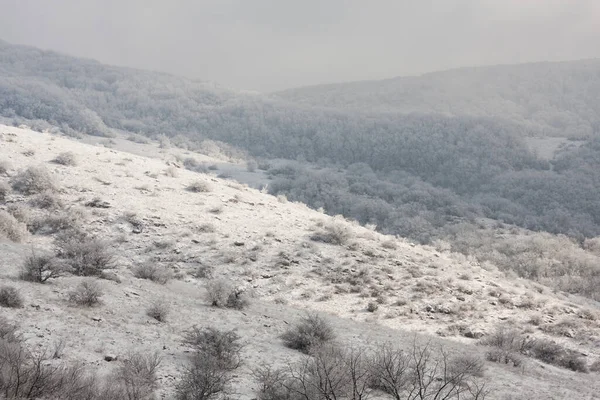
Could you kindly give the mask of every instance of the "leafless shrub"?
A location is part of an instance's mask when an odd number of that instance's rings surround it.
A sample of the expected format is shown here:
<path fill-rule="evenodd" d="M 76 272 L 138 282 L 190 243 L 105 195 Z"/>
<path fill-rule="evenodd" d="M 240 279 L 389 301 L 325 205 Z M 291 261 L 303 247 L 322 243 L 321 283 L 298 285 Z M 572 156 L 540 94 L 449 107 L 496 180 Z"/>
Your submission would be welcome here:
<path fill-rule="evenodd" d="M 367 308 L 366 308 L 368 312 L 374 312 L 378 310 L 379 306 L 377 302 L 370 302 L 367 304 Z"/>
<path fill-rule="evenodd" d="M 144 400 L 153 398 L 153 394 L 157 387 L 158 381 L 157 372 L 162 360 L 161 355 L 157 352 L 148 354 L 140 353 L 130 353 L 123 361 L 119 368 L 117 376 L 118 380 L 122 383 L 127 400 Z"/>
<path fill-rule="evenodd" d="M 196 353 L 192 356 L 190 364 L 186 366 L 180 379 L 176 387 L 176 394 L 175 398 L 178 400 L 205 400 L 216 399 L 220 394 L 226 398 L 231 389 L 231 383 L 234 377 L 231 371 L 221 369 L 219 361 L 209 354 L 203 353 Z"/>
<path fill-rule="evenodd" d="M 25 224 L 19 221 L 13 216 L 4 210 L 0 210 L 0 237 L 4 236 L 5 237 L 14 242 L 21 242 L 27 235 L 27 229 Z"/>
<path fill-rule="evenodd" d="M 77 165 L 77 160 L 75 155 L 73 152 L 67 151 L 68 152 L 63 152 L 59 154 L 56 158 L 52 160 L 52 162 L 58 164 L 66 166 L 73 166 Z"/>
<path fill-rule="evenodd" d="M 54 256 L 46 255 L 38 255 L 32 252 L 32 254 L 25 259 L 20 275 L 21 280 L 39 283 L 44 283 L 50 279 L 53 279 L 62 276 L 64 269 L 58 262 Z"/>
<path fill-rule="evenodd" d="M 333 329 L 328 321 L 315 313 L 310 313 L 304 317 L 294 326 L 282 334 L 281 337 L 287 347 L 306 353 L 308 353 L 312 347 L 319 346 L 334 340 L 335 336 Z"/>
<path fill-rule="evenodd" d="M 6 199 L 11 190 L 10 186 L 4 182 L 0 182 L 0 202 L 4 202 Z"/>
<path fill-rule="evenodd" d="M 0 368 L 2 375 L 0 386 L 3 398 L 15 399 L 83 399 L 98 398 L 94 392 L 90 389 L 96 385 L 94 379 L 85 373 L 84 369 L 78 365 L 68 367 L 64 365 L 51 363 L 45 352 L 35 354 L 30 352 L 24 347 L 23 343 L 0 340 Z"/>
<path fill-rule="evenodd" d="M 209 354 L 220 362 L 222 369 L 233 370 L 238 368 L 241 364 L 241 353 L 243 346 L 240 340 L 240 336 L 233 330 L 229 331 L 223 331 L 210 327 L 201 329 L 195 326 L 186 333 L 184 339 L 184 343 L 192 348 L 197 352 Z"/>
<path fill-rule="evenodd" d="M 64 205 L 62 201 L 55 192 L 51 191 L 45 191 L 38 194 L 31 198 L 29 202 L 30 205 L 41 209 L 60 209 L 64 207 Z"/>
<path fill-rule="evenodd" d="M 57 256 L 61 258 L 69 269 L 76 275 L 81 276 L 99 276 L 102 272 L 102 270 L 115 268 L 115 257 L 113 252 L 105 242 L 88 236 L 79 232 L 72 234 L 66 234 L 55 241 L 57 248 Z"/>
<path fill-rule="evenodd" d="M 151 304 L 146 311 L 146 315 L 160 322 L 166 322 L 169 311 L 169 307 L 167 302 L 163 299 L 158 299 Z"/>
<path fill-rule="evenodd" d="M 28 195 L 40 193 L 49 190 L 56 190 L 56 186 L 49 172 L 43 167 L 30 166 L 26 169 L 22 170 L 13 177 L 10 181 L 13 190 Z"/>
<path fill-rule="evenodd" d="M 150 280 L 157 283 L 162 284 L 166 284 L 172 277 L 172 273 L 163 266 L 157 264 L 153 262 L 146 262 L 136 266 L 133 270 L 133 275 L 137 278 Z"/>
<path fill-rule="evenodd" d="M 196 180 L 198 181 L 191 182 L 186 188 L 188 191 L 196 193 L 210 192 L 211 190 L 210 186 L 207 182 Z"/>
<path fill-rule="evenodd" d="M 80 306 L 91 307 L 100 304 L 100 299 L 103 294 L 102 288 L 98 282 L 94 279 L 88 278 L 81 281 L 79 285 L 73 290 L 69 294 L 69 301 L 74 304 Z"/>
<path fill-rule="evenodd" d="M 430 344 L 420 345 L 414 340 L 412 347 L 406 351 L 384 344 L 375 351 L 373 362 L 373 379 L 370 387 L 383 391 L 396 400 L 405 399 L 408 393 L 419 393 L 423 399 L 484 399 L 488 392 L 485 387 L 485 383 L 475 378 L 482 374 L 481 362 L 475 358 L 465 359 L 463 355 L 460 359 L 453 359 L 441 346 L 436 352 Z"/>
<path fill-rule="evenodd" d="M 181 380 L 176 389 L 176 398 L 180 400 L 204 400 L 213 399 L 216 395 L 228 393 L 233 379 L 233 372 L 241 366 L 241 351 L 243 346 L 238 335 L 233 331 L 220 331 L 213 328 L 199 329 L 195 327 L 186 334 L 185 342 L 195 350 L 190 365 L 186 367 Z"/>
<path fill-rule="evenodd" d="M 5 285 L 5 286 L 0 287 L 0 306 L 4 307 L 15 308 L 19 308 L 23 306 L 23 299 L 21 295 L 17 289 L 12 286 Z"/>

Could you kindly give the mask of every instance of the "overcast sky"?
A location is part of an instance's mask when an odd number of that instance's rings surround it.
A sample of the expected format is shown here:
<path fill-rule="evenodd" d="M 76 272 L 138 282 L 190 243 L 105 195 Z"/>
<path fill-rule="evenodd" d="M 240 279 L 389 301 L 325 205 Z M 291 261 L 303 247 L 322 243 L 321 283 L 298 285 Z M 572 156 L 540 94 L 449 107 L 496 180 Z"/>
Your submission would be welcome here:
<path fill-rule="evenodd" d="M 268 91 L 297 86 L 341 81 L 388 78 L 462 66 L 552 60 L 564 60 L 600 57 L 600 0 L 0 0 L 0 38 L 13 43 L 27 44 L 96 59 L 106 63 L 159 70 L 215 82 L 231 88 Z"/>

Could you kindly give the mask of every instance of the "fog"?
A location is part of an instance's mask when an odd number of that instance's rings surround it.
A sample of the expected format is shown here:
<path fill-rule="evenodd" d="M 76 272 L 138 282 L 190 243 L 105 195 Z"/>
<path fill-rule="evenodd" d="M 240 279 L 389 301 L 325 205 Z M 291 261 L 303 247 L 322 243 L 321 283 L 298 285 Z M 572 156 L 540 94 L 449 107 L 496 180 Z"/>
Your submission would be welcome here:
<path fill-rule="evenodd" d="M 600 57 L 600 3 L 596 0 L 377 0 L 369 2 L 362 0 L 204 0 L 200 1 L 116 0 L 0 0 L 0 38 L 9 42 L 31 45 L 96 59 L 106 63 L 163 71 L 218 83 L 227 87 L 267 92 L 297 86 L 353 80 L 377 79 L 414 74 L 462 66 L 564 60 Z"/>

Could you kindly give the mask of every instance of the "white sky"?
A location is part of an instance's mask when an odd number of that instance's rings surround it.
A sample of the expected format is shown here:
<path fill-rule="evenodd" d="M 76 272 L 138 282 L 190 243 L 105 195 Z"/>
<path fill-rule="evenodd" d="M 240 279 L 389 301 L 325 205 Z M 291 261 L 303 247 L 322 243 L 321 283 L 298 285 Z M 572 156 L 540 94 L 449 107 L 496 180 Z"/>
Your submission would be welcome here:
<path fill-rule="evenodd" d="M 388 78 L 462 66 L 539 61 L 550 61 L 600 57 L 600 0 L 0 0 L 0 38 L 9 42 L 25 44 L 91 58 L 107 63 L 164 71 L 199 79 L 213 81 L 232 88 L 266 91 L 313 84 L 356 80 Z"/>

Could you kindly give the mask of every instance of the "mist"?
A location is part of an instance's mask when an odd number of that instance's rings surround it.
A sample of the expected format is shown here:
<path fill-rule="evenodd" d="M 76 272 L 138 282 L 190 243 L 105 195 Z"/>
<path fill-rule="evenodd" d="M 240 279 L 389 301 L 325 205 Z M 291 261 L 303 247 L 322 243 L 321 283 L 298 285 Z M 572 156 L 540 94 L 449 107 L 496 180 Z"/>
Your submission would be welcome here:
<path fill-rule="evenodd" d="M 567 60 L 600 57 L 600 3 L 594 0 L 495 0 L 418 1 L 380 0 L 368 3 L 360 0 L 294 1 L 268 0 L 231 0 L 175 1 L 55 0 L 48 2 L 29 0 L 1 0 L 0 38 L 9 42 L 29 45 L 96 59 L 104 63 L 162 71 L 217 83 L 232 88 L 267 92 L 292 87 L 344 81 L 390 78 L 464 66 Z"/>

